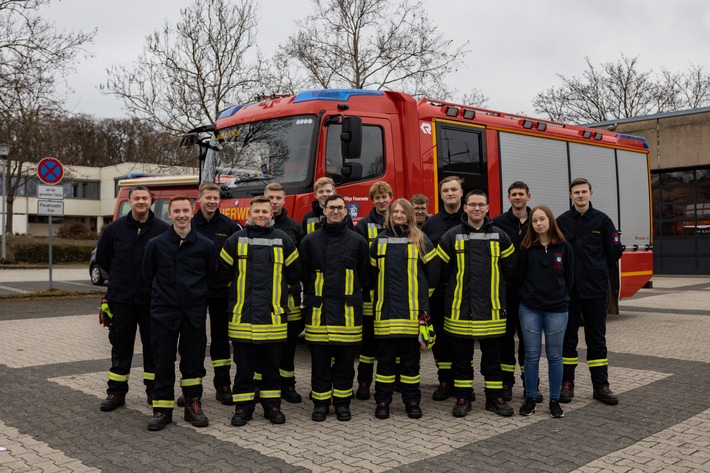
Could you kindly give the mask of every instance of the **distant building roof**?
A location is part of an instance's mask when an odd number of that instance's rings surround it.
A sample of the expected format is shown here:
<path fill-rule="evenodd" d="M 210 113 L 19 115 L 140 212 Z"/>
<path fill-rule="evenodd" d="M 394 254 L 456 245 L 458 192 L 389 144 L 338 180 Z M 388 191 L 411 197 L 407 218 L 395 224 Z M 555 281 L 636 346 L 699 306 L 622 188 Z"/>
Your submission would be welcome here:
<path fill-rule="evenodd" d="M 644 116 L 615 119 L 599 122 L 595 122 L 582 125 L 588 127 L 592 127 L 592 128 L 617 124 L 659 119 L 664 118 L 710 112 L 710 107 L 704 107 L 700 108 L 668 112 Z"/>

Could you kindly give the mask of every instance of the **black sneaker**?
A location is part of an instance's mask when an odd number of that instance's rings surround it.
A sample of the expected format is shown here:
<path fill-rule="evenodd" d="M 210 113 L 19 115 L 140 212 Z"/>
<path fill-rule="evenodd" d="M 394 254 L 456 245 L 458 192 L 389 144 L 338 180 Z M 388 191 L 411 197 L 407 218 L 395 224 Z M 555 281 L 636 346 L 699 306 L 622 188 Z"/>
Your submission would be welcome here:
<path fill-rule="evenodd" d="M 564 417 L 564 412 L 561 407 L 559 400 L 550 400 L 549 402 L 549 406 L 550 416 L 553 418 L 560 418 Z"/>
<path fill-rule="evenodd" d="M 177 400 L 177 406 L 181 407 L 185 407 L 185 399 L 184 395 L 180 395 Z"/>
<path fill-rule="evenodd" d="M 215 399 L 220 402 L 224 405 L 233 405 L 233 401 L 232 390 L 229 385 L 225 385 L 220 387 L 216 389 Z"/>
<path fill-rule="evenodd" d="M 381 419 L 385 419 L 389 418 L 390 413 L 390 409 L 389 404 L 388 404 L 384 402 L 381 402 L 377 404 L 374 414 L 376 418 Z"/>
<path fill-rule="evenodd" d="M 231 419 L 231 425 L 236 426 L 242 426 L 247 425 L 248 421 L 252 419 L 252 413 L 248 412 L 243 409 L 236 409 Z"/>
<path fill-rule="evenodd" d="M 199 397 L 194 397 L 186 400 L 186 404 L 184 410 L 184 420 L 191 423 L 194 427 L 205 427 L 209 425 L 208 419 L 201 409 L 201 401 Z"/>
<path fill-rule="evenodd" d="M 290 403 L 302 403 L 302 396 L 295 391 L 295 386 L 289 386 L 281 389 L 281 398 Z"/>
<path fill-rule="evenodd" d="M 105 412 L 112 411 L 120 407 L 125 405 L 125 397 L 112 394 L 108 394 L 106 399 L 101 402 L 100 406 L 100 410 Z M 152 406 L 152 400 L 151 403 Z"/>
<path fill-rule="evenodd" d="M 439 387 L 433 392 L 432 399 L 436 401 L 443 401 L 453 396 L 454 392 L 454 387 L 452 383 L 445 381 L 441 381 Z"/>
<path fill-rule="evenodd" d="M 521 406 L 519 410 L 519 414 L 525 416 L 529 416 L 533 414 L 535 412 L 536 408 L 536 404 L 535 399 L 531 398 L 526 398 L 524 403 Z"/>
<path fill-rule="evenodd" d="M 422 417 L 423 413 L 421 408 L 417 402 L 411 402 L 405 405 L 405 410 L 409 418 L 418 419 Z"/>
<path fill-rule="evenodd" d="M 486 400 L 485 410 L 492 411 L 501 416 L 506 416 L 504 417 L 513 416 L 514 412 L 513 408 L 508 405 L 502 397 Z"/>
<path fill-rule="evenodd" d="M 316 422 L 320 422 L 325 421 L 328 415 L 329 411 L 329 405 L 316 405 L 312 413 L 312 420 Z"/>
<path fill-rule="evenodd" d="M 368 382 L 364 381 L 360 382 L 357 390 L 355 395 L 356 399 L 361 400 L 366 400 L 370 399 L 370 395 L 369 388 L 372 382 Z"/>
<path fill-rule="evenodd" d="M 346 405 L 338 405 L 335 409 L 336 413 L 336 417 L 338 421 L 350 421 L 351 419 L 351 413 L 349 407 Z"/>
<path fill-rule="evenodd" d="M 574 396 L 574 383 L 567 381 L 563 381 L 560 394 L 559 402 L 564 403 L 570 403 Z"/>
<path fill-rule="evenodd" d="M 508 402 L 512 401 L 512 396 L 513 398 L 512 391 L 512 385 L 504 384 L 503 385 L 502 392 L 502 396 L 505 401 Z"/>
<path fill-rule="evenodd" d="M 452 411 L 452 415 L 455 417 L 465 417 L 471 410 L 471 402 L 465 398 L 459 397 Z"/>
<path fill-rule="evenodd" d="M 154 411 L 153 416 L 150 420 L 147 427 L 149 431 L 158 431 L 164 429 L 168 424 L 172 422 L 172 414 L 167 413 L 162 411 Z"/>
<path fill-rule="evenodd" d="M 602 402 L 609 405 L 614 405 L 618 404 L 618 398 L 611 390 L 608 386 L 604 386 L 600 388 L 593 391 L 593 398 Z"/>
<path fill-rule="evenodd" d="M 273 424 L 283 424 L 286 420 L 285 415 L 281 411 L 279 407 L 272 407 L 272 408 L 264 412 L 264 417 L 269 420 Z"/>

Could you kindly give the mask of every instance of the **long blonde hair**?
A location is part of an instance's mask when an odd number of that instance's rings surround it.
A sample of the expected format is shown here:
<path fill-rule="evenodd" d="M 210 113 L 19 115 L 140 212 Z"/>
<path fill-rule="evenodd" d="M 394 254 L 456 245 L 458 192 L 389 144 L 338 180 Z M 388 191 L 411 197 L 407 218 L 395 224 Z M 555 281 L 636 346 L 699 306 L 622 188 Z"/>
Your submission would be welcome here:
<path fill-rule="evenodd" d="M 395 229 L 395 225 L 392 219 L 393 210 L 398 204 L 405 213 L 407 222 L 406 223 L 409 229 L 408 240 L 416 246 L 422 258 L 426 253 L 425 235 L 418 227 L 416 223 L 416 219 L 413 207 L 407 199 L 399 198 L 392 203 L 386 219 L 385 226 L 388 232 L 393 235 L 396 235 Z"/>

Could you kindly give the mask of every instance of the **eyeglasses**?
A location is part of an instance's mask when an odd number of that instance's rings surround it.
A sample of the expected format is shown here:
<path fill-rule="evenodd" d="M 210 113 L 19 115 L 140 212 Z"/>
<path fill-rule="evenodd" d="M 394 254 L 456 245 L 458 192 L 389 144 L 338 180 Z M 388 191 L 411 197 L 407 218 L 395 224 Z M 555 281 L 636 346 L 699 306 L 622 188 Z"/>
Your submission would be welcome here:
<path fill-rule="evenodd" d="M 464 205 L 470 208 L 483 208 L 489 205 L 486 203 L 468 203 Z"/>
<path fill-rule="evenodd" d="M 413 209 L 416 213 L 423 212 L 427 212 L 427 208 L 425 207 L 413 207 Z"/>
<path fill-rule="evenodd" d="M 326 206 L 326 210 L 331 211 L 339 211 L 337 212 L 343 211 L 345 210 L 345 206 Z"/>

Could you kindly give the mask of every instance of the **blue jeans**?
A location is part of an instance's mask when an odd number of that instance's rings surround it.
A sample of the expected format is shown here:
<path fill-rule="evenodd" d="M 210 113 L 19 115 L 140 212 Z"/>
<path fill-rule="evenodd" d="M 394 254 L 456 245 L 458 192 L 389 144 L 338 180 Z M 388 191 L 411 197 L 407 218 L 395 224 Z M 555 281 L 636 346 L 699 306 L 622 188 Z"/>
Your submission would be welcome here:
<path fill-rule="evenodd" d="M 539 362 L 541 354 L 542 332 L 545 332 L 545 346 L 548 363 L 548 371 L 550 394 L 550 400 L 559 400 L 563 374 L 562 351 L 565 331 L 568 319 L 568 312 L 549 312 L 532 309 L 520 303 L 519 316 L 524 339 L 525 351 L 525 369 L 524 376 L 526 393 L 526 398 L 535 398 L 537 390 L 537 382 L 539 378 Z"/>

